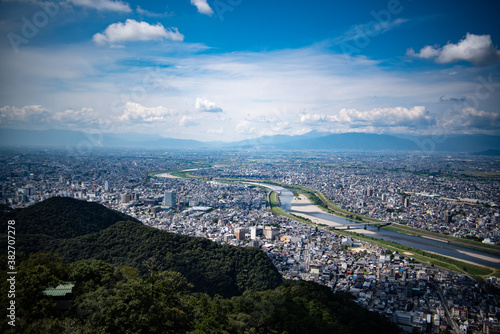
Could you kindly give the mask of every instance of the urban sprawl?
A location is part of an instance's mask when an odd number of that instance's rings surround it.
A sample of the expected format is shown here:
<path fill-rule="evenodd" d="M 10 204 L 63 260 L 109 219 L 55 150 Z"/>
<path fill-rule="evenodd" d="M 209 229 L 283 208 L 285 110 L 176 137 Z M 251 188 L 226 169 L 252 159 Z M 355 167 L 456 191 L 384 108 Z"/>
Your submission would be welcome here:
<path fill-rule="evenodd" d="M 329 286 L 335 291 L 350 292 L 360 305 L 385 315 L 408 331 L 418 329 L 425 333 L 438 333 L 445 329 L 458 333 L 493 333 L 499 331 L 500 300 L 490 289 L 500 287 L 495 276 L 479 282 L 468 276 L 418 262 L 408 253 L 395 252 L 321 225 L 306 224 L 295 219 L 274 213 L 269 208 L 270 189 L 247 182 L 279 181 L 283 184 L 306 187 L 322 193 L 333 203 L 350 212 L 383 221 L 456 237 L 476 240 L 485 244 L 500 245 L 500 219 L 498 203 L 500 196 L 500 157 L 434 154 L 328 152 L 156 151 L 126 149 L 117 151 L 94 148 L 91 154 L 75 155 L 65 150 L 3 150 L 1 157 L 1 202 L 14 208 L 27 206 L 54 196 L 64 196 L 95 202 L 130 215 L 150 226 L 166 231 L 204 238 L 241 247 L 259 247 L 268 254 L 284 278 L 310 280 Z"/>

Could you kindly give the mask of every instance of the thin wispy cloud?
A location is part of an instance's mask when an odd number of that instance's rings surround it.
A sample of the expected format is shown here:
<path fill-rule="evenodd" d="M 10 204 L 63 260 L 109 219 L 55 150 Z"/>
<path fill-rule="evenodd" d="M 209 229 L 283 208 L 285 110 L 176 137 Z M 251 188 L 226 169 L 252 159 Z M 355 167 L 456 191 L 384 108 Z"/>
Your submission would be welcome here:
<path fill-rule="evenodd" d="M 69 0 L 67 1 L 75 6 L 90 8 L 100 11 L 106 11 L 121 12 L 128 13 L 132 12 L 129 4 L 121 1 L 103 0 Z"/>
<path fill-rule="evenodd" d="M 372 21 L 368 23 L 355 25 L 348 30 L 343 35 L 333 39 L 333 44 L 339 44 L 345 42 L 362 39 L 366 39 L 375 36 L 386 33 L 408 22 L 408 19 L 399 18 L 389 21 L 382 21 L 380 22 Z"/>
<path fill-rule="evenodd" d="M 167 12 L 169 11 L 159 13 L 153 12 L 149 10 L 143 8 L 139 6 L 137 6 L 136 10 L 137 14 L 144 16 L 151 17 L 160 18 L 169 17 L 175 15 L 171 12 Z"/>

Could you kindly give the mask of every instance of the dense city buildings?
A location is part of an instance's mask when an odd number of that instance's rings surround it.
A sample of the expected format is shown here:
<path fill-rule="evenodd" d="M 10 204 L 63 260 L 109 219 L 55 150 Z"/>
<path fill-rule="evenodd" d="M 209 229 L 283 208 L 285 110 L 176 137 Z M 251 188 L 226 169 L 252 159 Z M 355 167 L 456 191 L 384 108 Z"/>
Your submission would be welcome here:
<path fill-rule="evenodd" d="M 275 181 L 309 188 L 323 193 L 329 200 L 345 210 L 389 222 L 398 223 L 428 231 L 500 245 L 500 211 L 498 206 L 500 191 L 500 159 L 496 157 L 460 155 L 427 155 L 395 153 L 317 152 L 277 152 L 269 153 L 228 151 L 212 152 L 103 151 L 98 150 L 87 156 L 70 156 L 64 151 L 6 151 L 1 154 L 1 202 L 12 207 L 23 207 L 54 196 L 66 196 L 99 203 L 137 218 L 146 225 L 174 233 L 207 238 L 216 242 L 243 247 L 258 247 L 267 253 L 285 278 L 311 280 L 352 295 L 360 305 L 384 314 L 405 329 L 417 329 L 425 333 L 437 333 L 445 329 L 463 333 L 492 333 L 499 330 L 500 299 L 490 291 L 498 286 L 497 277 L 489 277 L 486 283 L 476 282 L 468 276 L 417 262 L 410 254 L 394 252 L 324 227 L 306 224 L 291 218 L 277 215 L 269 210 L 269 190 L 245 180 Z"/>

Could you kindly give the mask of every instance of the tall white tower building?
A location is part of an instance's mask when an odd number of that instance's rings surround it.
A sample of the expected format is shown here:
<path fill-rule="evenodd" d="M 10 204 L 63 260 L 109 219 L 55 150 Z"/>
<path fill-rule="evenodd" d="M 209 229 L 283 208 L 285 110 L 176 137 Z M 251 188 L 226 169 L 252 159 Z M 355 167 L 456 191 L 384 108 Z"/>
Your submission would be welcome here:
<path fill-rule="evenodd" d="M 174 207 L 176 206 L 177 198 L 176 191 L 174 190 L 169 190 L 164 193 L 164 205 L 168 207 Z"/>

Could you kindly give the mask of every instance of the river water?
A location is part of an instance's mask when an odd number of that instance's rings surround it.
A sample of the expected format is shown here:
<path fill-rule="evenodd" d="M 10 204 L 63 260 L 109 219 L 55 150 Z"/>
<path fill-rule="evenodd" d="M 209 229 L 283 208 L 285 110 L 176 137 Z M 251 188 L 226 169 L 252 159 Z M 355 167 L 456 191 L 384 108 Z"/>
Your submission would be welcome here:
<path fill-rule="evenodd" d="M 370 232 L 370 236 L 381 239 L 398 243 L 404 245 L 447 256 L 453 257 L 464 260 L 493 267 L 500 268 L 500 256 L 495 254 L 479 251 L 464 247 L 450 244 L 436 240 L 416 236 L 412 236 L 389 230 L 379 229 L 377 227 L 368 225 L 366 230 Z M 345 226 L 352 226 L 358 228 L 364 228 L 364 224 L 326 213 L 319 208 L 316 212 L 308 212 L 307 214 L 316 218 L 324 219 L 330 221 L 341 224 Z M 278 190 L 282 207 L 286 212 L 290 212 L 292 201 L 294 197 L 291 191 L 282 187 L 272 185 L 268 185 Z M 483 258 L 488 257 L 489 259 Z"/>

